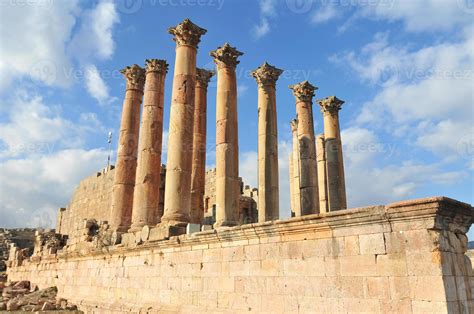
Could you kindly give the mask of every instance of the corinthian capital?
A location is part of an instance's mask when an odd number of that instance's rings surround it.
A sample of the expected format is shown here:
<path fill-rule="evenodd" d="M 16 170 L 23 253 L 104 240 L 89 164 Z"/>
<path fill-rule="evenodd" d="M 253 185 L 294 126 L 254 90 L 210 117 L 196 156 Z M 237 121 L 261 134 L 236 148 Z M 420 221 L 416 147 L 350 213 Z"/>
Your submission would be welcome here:
<path fill-rule="evenodd" d="M 335 96 L 330 96 L 323 99 L 318 100 L 318 102 L 321 108 L 321 112 L 324 114 L 329 114 L 334 115 L 338 114 L 339 111 L 344 103 L 345 102 L 339 99 Z"/>
<path fill-rule="evenodd" d="M 252 72 L 252 76 L 256 79 L 258 85 L 261 86 L 269 85 L 274 86 L 279 77 L 283 72 L 283 70 L 277 68 L 271 65 L 266 62 L 264 62 L 264 64 L 256 69 Z"/>
<path fill-rule="evenodd" d="M 135 64 L 134 65 L 125 67 L 125 68 L 119 71 L 125 76 L 126 80 L 126 89 L 134 89 L 138 90 L 143 91 L 145 80 L 145 70 L 139 66 Z"/>
<path fill-rule="evenodd" d="M 312 99 L 315 94 L 314 91 L 318 89 L 316 86 L 314 86 L 307 81 L 305 81 L 288 87 L 292 89 L 297 102 L 312 102 Z"/>
<path fill-rule="evenodd" d="M 201 85 L 202 87 L 207 88 L 209 82 L 212 77 L 215 73 L 214 71 L 210 70 L 203 69 L 199 68 L 196 68 L 196 77 L 197 83 Z"/>
<path fill-rule="evenodd" d="M 296 119 L 294 119 L 290 121 L 290 125 L 293 133 L 297 131 L 298 125 L 298 120 Z"/>
<path fill-rule="evenodd" d="M 197 48 L 200 41 L 200 37 L 208 31 L 204 29 L 191 22 L 189 19 L 185 19 L 185 20 L 176 26 L 168 28 L 168 32 L 174 36 L 173 40 L 176 42 L 177 46 L 184 45 L 191 46 Z"/>
<path fill-rule="evenodd" d="M 226 43 L 221 47 L 220 47 L 215 50 L 210 52 L 210 54 L 214 59 L 214 61 L 218 67 L 218 68 L 225 67 L 231 67 L 235 68 L 240 61 L 236 60 L 239 56 L 243 55 L 243 53 L 239 51 L 234 47 L 232 47 L 227 43 Z"/>
<path fill-rule="evenodd" d="M 145 64 L 146 72 L 157 72 L 161 74 L 166 74 L 168 71 L 168 65 L 166 61 L 167 60 L 153 59 L 146 59 Z"/>

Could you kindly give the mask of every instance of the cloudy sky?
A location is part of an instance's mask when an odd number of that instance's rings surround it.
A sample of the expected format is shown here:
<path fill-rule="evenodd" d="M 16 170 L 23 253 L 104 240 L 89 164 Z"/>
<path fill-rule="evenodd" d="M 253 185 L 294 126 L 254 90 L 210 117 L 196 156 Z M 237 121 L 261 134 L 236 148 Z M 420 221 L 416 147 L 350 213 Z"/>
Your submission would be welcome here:
<path fill-rule="evenodd" d="M 112 131 L 116 140 L 125 85 L 119 69 L 135 63 L 143 65 L 146 58 L 166 59 L 171 66 L 166 82 L 165 109 L 165 133 L 168 123 L 175 44 L 166 30 L 187 17 L 208 31 L 199 46 L 198 67 L 214 67 L 209 52 L 227 41 L 244 53 L 237 69 L 239 118 L 240 174 L 249 185 L 257 186 L 257 85 L 249 73 L 265 61 L 285 70 L 277 84 L 277 101 L 280 162 L 281 216 L 289 216 L 288 154 L 291 148 L 291 134 L 289 122 L 295 115 L 294 98 L 287 86 L 307 79 L 319 88 L 316 98 L 334 95 L 346 101 L 340 114 L 345 155 L 348 201 L 350 207 L 381 204 L 404 199 L 442 195 L 473 203 L 474 136 L 473 125 L 474 25 L 474 6 L 470 0 L 283 0 L 279 1 L 195 0 L 139 0 L 101 1 L 7 0 L 0 3 L 0 226 L 54 226 L 57 207 L 66 206 L 78 181 L 105 166 L 107 158 L 107 133 Z M 209 167 L 214 165 L 216 79 L 209 86 L 208 152 L 207 163 Z M 322 119 L 319 108 L 314 107 L 315 132 L 322 133 Z"/>

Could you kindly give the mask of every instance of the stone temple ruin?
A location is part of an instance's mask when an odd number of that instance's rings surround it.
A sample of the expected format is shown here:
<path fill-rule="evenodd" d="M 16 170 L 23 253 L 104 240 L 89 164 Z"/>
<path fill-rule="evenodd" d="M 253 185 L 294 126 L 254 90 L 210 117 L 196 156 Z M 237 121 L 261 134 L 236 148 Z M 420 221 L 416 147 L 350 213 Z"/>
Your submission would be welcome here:
<path fill-rule="evenodd" d="M 236 68 L 243 53 L 226 43 L 210 53 L 217 67 L 217 72 L 196 68 L 198 45 L 206 31 L 187 19 L 168 30 L 176 44 L 176 59 L 174 71 L 166 169 L 161 164 L 165 78 L 169 67 L 165 60 L 147 59 L 144 69 L 135 64 L 122 70 L 126 80 L 116 164 L 82 181 L 77 189 L 69 206 L 59 210 L 56 231 L 37 233 L 34 252 L 31 258 L 10 253 L 7 272 L 9 281 L 28 281 L 42 289 L 55 286 L 59 297 L 67 300 L 87 312 L 236 312 L 251 311 L 272 313 L 295 312 L 408 312 L 451 313 L 474 311 L 473 297 L 474 277 L 470 259 L 466 256 L 468 231 L 474 216 L 473 206 L 444 197 L 435 197 L 361 208 L 347 209 L 342 148 L 338 117 L 343 101 L 333 96 L 318 100 L 324 119 L 324 134 L 315 137 L 312 106 L 316 87 L 306 81 L 290 86 L 296 100 L 296 119 L 291 122 L 293 145 L 290 161 L 291 218 L 280 221 L 275 83 L 283 71 L 265 62 L 252 73 L 258 85 L 258 189 L 245 187 L 239 177 Z M 216 122 L 216 170 L 205 170 L 207 85 L 213 75 L 217 75 Z"/>

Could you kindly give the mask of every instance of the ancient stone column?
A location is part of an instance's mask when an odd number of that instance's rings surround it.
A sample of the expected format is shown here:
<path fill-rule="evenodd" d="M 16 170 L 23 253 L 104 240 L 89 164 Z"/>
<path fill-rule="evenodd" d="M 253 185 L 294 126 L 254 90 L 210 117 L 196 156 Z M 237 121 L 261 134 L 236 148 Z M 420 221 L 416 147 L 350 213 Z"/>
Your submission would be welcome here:
<path fill-rule="evenodd" d="M 313 125 L 312 102 L 314 92 L 317 88 L 306 81 L 303 82 L 290 86 L 296 99 L 296 108 L 298 124 L 297 128 L 297 132 L 299 147 L 300 179 L 301 215 L 315 214 L 319 212 L 319 196 L 317 176 L 317 167 L 314 129 Z"/>
<path fill-rule="evenodd" d="M 115 171 L 114 182 L 112 192 L 111 209 L 109 223 L 113 231 L 126 232 L 130 226 L 133 202 L 133 198 L 137 163 L 137 156 L 140 122 L 140 112 L 143 95 L 143 91 L 145 80 L 145 70 L 137 65 L 125 67 L 121 72 L 126 77 L 126 91 L 123 105 Z"/>
<path fill-rule="evenodd" d="M 239 174 L 238 143 L 237 97 L 236 67 L 239 62 L 237 58 L 243 54 L 227 43 L 210 53 L 214 60 L 217 66 L 217 88 L 216 111 L 216 220 L 215 227 L 236 225 L 238 220 L 240 191 Z"/>
<path fill-rule="evenodd" d="M 191 186 L 191 177 L 193 134 L 194 104 L 195 97 L 196 63 L 197 46 L 201 36 L 207 32 L 186 18 L 181 24 L 169 29 L 169 33 L 173 34 L 176 45 L 176 54 L 170 115 L 167 168 L 165 191 L 164 213 L 161 222 L 165 224 L 176 226 L 185 226 L 189 221 Z"/>
<path fill-rule="evenodd" d="M 209 81 L 215 72 L 197 68 L 195 98 L 194 121 L 193 144 L 192 169 L 191 180 L 191 197 L 190 218 L 190 222 L 196 224 L 201 224 L 204 216 L 204 200 L 205 176 L 206 154 L 206 135 L 207 113 L 207 89 Z"/>
<path fill-rule="evenodd" d="M 166 74 L 168 69 L 168 65 L 165 60 L 151 59 L 147 59 L 145 64 L 146 72 L 146 78 L 142 119 L 139 141 L 139 153 L 133 202 L 132 221 L 131 232 L 140 231 L 144 225 L 154 225 L 161 220 L 161 216 L 159 212 L 159 194 L 161 171 L 162 137 L 163 127 L 164 87 Z"/>
<path fill-rule="evenodd" d="M 320 105 L 324 120 L 324 130 L 327 167 L 328 197 L 328 207 L 329 211 L 339 210 L 347 208 L 344 173 L 343 156 L 338 113 L 344 101 L 340 100 L 336 96 L 331 96 L 318 101 Z"/>
<path fill-rule="evenodd" d="M 294 181 L 294 171 L 293 166 L 294 168 L 293 161 L 293 153 L 290 153 L 288 157 L 289 157 L 289 175 L 290 195 L 290 203 L 291 217 L 295 217 L 295 206 L 294 204 L 295 200 Z"/>
<path fill-rule="evenodd" d="M 256 80 L 258 85 L 258 187 L 259 191 L 258 206 L 258 221 L 262 222 L 279 219 L 279 184 L 278 161 L 277 113 L 276 110 L 276 91 L 275 86 L 277 81 L 283 70 L 273 67 L 266 62 L 251 73 Z"/>
<path fill-rule="evenodd" d="M 299 120 L 295 119 L 290 122 L 290 124 L 292 131 L 292 139 L 293 147 L 292 151 L 293 169 L 293 191 L 294 199 L 293 201 L 294 209 L 293 209 L 295 217 L 301 217 L 301 205 L 300 182 L 300 157 L 299 150 L 298 131 L 297 133 L 298 127 L 298 121 Z"/>
<path fill-rule="evenodd" d="M 316 137 L 317 167 L 318 167 L 318 183 L 319 195 L 320 213 L 324 213 L 328 212 L 327 195 L 327 177 L 326 160 L 325 143 L 325 139 L 324 134 L 321 134 Z"/>

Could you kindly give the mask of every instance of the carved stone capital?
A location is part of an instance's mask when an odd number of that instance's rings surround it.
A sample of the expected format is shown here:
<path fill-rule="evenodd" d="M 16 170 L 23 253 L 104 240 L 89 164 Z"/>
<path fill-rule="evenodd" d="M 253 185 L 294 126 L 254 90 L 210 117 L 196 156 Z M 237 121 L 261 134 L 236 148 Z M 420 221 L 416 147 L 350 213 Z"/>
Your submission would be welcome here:
<path fill-rule="evenodd" d="M 275 86 L 276 82 L 281 74 L 283 73 L 283 70 L 277 68 L 271 65 L 266 62 L 264 62 L 264 64 L 256 69 L 252 72 L 252 76 L 256 79 L 257 83 L 259 86 L 263 86 L 268 85 Z"/>
<path fill-rule="evenodd" d="M 210 52 L 210 55 L 214 58 L 214 62 L 215 62 L 218 68 L 227 67 L 231 67 L 235 68 L 240 61 L 236 60 L 239 56 L 243 55 L 243 53 L 239 51 L 234 47 L 232 47 L 227 43 L 226 43 L 221 47 L 220 47 L 215 50 Z"/>
<path fill-rule="evenodd" d="M 126 80 L 126 89 L 134 89 L 138 90 L 143 91 L 145 82 L 145 70 L 139 66 L 135 64 L 134 65 L 125 67 L 125 68 L 119 71 L 125 76 Z"/>
<path fill-rule="evenodd" d="M 214 71 L 210 70 L 203 69 L 199 68 L 196 68 L 196 82 L 202 86 L 203 88 L 207 88 L 210 80 L 215 73 Z"/>
<path fill-rule="evenodd" d="M 290 125 L 293 133 L 297 131 L 298 125 L 298 120 L 296 119 L 294 119 L 290 121 Z"/>
<path fill-rule="evenodd" d="M 315 94 L 314 91 L 318 89 L 316 86 L 314 86 L 307 81 L 302 82 L 297 84 L 291 85 L 288 87 L 292 90 L 297 102 L 312 102 L 312 99 Z"/>
<path fill-rule="evenodd" d="M 197 48 L 200 41 L 200 37 L 208 31 L 204 29 L 191 22 L 189 19 L 185 19 L 185 20 L 174 27 L 169 27 L 168 32 L 174 36 L 173 40 L 176 42 L 177 46 L 185 45 L 190 46 Z"/>
<path fill-rule="evenodd" d="M 168 71 L 168 65 L 166 61 L 167 60 L 155 59 L 146 59 L 145 64 L 146 73 L 153 72 L 157 72 L 161 74 L 166 74 Z"/>
<path fill-rule="evenodd" d="M 330 96 L 323 99 L 318 100 L 318 102 L 321 108 L 321 112 L 325 115 L 326 114 L 337 115 L 339 111 L 344 103 L 345 102 L 339 99 L 335 96 Z"/>

